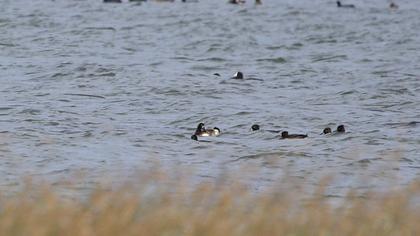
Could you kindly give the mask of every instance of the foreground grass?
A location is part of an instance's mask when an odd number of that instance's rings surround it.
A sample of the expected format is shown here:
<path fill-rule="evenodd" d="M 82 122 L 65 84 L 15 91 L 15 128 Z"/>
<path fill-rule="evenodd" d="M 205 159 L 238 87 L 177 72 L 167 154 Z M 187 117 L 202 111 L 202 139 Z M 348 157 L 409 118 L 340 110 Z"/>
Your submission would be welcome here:
<path fill-rule="evenodd" d="M 116 190 L 95 189 L 86 200 L 71 200 L 60 197 L 48 188 L 39 189 L 30 188 L 13 197 L 4 197 L 0 199 L 0 235 L 175 235 L 328 235 L 420 235 L 420 208 L 418 204 L 420 193 L 420 184 L 415 184 L 396 191 L 377 193 L 364 193 L 364 197 L 356 197 L 356 193 L 349 193 L 348 197 L 333 205 L 324 197 L 322 187 L 306 198 L 301 197 L 299 191 L 269 191 L 262 193 L 251 193 L 245 188 L 238 185 L 231 187 L 223 187 L 212 184 L 194 185 L 188 188 L 171 184 L 161 185 L 154 180 L 139 187 L 123 187 Z"/>

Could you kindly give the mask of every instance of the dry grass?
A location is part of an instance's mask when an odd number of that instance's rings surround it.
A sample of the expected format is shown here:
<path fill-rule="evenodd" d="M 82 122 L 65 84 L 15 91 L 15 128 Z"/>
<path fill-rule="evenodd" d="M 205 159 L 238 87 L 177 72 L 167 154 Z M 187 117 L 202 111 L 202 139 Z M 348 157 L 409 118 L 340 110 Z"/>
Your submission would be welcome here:
<path fill-rule="evenodd" d="M 420 193 L 420 185 L 416 184 L 394 191 L 383 193 L 364 193 L 364 197 L 355 197 L 358 193 L 349 193 L 348 197 L 333 206 L 323 195 L 323 188 L 319 189 L 305 198 L 300 197 L 299 191 L 268 191 L 261 193 L 251 192 L 239 184 L 227 187 L 208 183 L 186 187 L 182 184 L 176 186 L 154 179 L 138 186 L 124 187 L 112 190 L 100 189 L 93 190 L 88 198 L 81 200 L 71 200 L 61 197 L 48 188 L 36 189 L 30 187 L 14 197 L 4 197 L 0 199 L 0 235 L 149 235 L 242 235 L 412 235 L 420 235 L 420 208 L 418 204 Z"/>

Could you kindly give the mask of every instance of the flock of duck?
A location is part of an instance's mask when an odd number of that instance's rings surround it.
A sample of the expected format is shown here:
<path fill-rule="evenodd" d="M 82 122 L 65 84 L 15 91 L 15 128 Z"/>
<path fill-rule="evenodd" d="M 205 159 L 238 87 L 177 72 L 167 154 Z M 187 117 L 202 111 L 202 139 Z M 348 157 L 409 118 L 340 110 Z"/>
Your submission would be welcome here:
<path fill-rule="evenodd" d="M 220 136 L 221 130 L 215 126 L 213 129 L 206 129 L 204 123 L 199 123 L 194 133 L 191 137 L 191 139 L 198 141 L 198 137 Z M 309 137 L 307 134 L 291 134 L 287 131 L 282 131 L 280 138 L 283 139 L 301 139 Z M 339 125 L 333 133 L 331 127 L 326 127 L 321 134 L 324 135 L 328 135 L 345 133 L 344 125 Z M 353 4 L 342 4 L 341 1 L 336 1 L 337 7 L 342 8 L 354 8 L 357 7 Z M 244 79 L 243 72 L 237 72 L 231 79 Z M 243 0 L 228 0 L 228 3 L 233 4 L 243 4 L 247 1 Z M 103 0 L 104 3 L 122 3 L 122 0 Z M 260 129 L 260 127 L 257 123 L 251 126 L 252 131 L 256 131 Z M 389 7 L 392 9 L 397 9 L 398 5 L 391 1 Z M 158 2 L 173 2 L 176 0 L 151 0 Z M 145 2 L 148 0 L 127 0 L 130 2 Z M 198 0 L 181 0 L 181 2 L 198 2 Z M 254 0 L 256 5 L 262 4 L 261 0 Z M 216 76 L 220 76 L 221 74 L 215 73 Z M 280 131 L 269 131 L 278 133 Z M 246 78 L 251 79 L 260 80 L 254 78 Z"/>
<path fill-rule="evenodd" d="M 357 7 L 353 4 L 342 4 L 341 1 L 336 1 L 337 7 L 344 8 L 354 8 Z M 243 4 L 247 1 L 243 0 L 228 0 L 228 3 L 233 4 Z M 104 3 L 122 3 L 122 0 L 103 0 Z M 398 9 L 398 5 L 396 3 L 392 2 L 391 1 L 389 7 L 392 9 Z M 163 2 L 173 2 L 176 0 L 150 0 L 148 1 Z M 127 0 L 130 2 L 145 2 L 148 0 Z M 179 0 L 182 2 L 198 2 L 198 0 Z M 262 2 L 261 0 L 255 0 L 255 4 L 259 5 L 263 3 Z"/>
<path fill-rule="evenodd" d="M 203 123 L 199 123 L 195 131 L 191 137 L 191 139 L 198 141 L 198 137 L 203 137 L 218 136 L 221 134 L 221 130 L 217 127 L 210 129 L 205 128 L 205 124 Z M 344 125 L 339 125 L 335 131 L 333 132 L 331 128 L 330 127 L 326 127 L 321 134 L 322 135 L 328 135 L 341 134 L 346 132 L 345 129 Z M 281 134 L 280 138 L 283 139 L 301 139 L 306 138 L 309 136 L 306 134 L 291 134 L 290 135 L 288 131 L 282 131 Z M 241 73 L 240 71 L 235 73 L 233 77 L 229 79 L 242 80 L 248 79 L 253 80 L 261 80 L 257 78 L 245 78 L 242 72 Z M 251 126 L 251 131 L 256 131 L 260 130 L 260 126 L 257 124 L 255 124 Z M 269 132 L 276 133 L 280 133 L 280 131 L 272 130 L 266 130 Z M 218 72 L 213 75 L 220 76 L 221 76 Z"/>
<path fill-rule="evenodd" d="M 217 127 L 215 127 L 211 129 L 206 129 L 204 123 L 199 123 L 194 133 L 191 137 L 192 140 L 198 141 L 198 137 L 203 137 L 218 136 L 221 134 L 221 130 Z M 344 125 L 339 125 L 333 133 L 332 129 L 330 127 L 326 127 L 321 134 L 322 135 L 329 135 L 342 134 L 346 132 Z M 282 131 L 281 134 L 280 139 L 303 139 L 308 137 L 308 135 L 306 134 L 291 134 L 290 135 L 288 131 Z M 255 124 L 251 126 L 251 131 L 256 131 L 260 130 L 260 126 L 257 124 Z M 267 130 L 267 131 L 275 133 L 279 133 L 280 131 L 271 130 Z"/>

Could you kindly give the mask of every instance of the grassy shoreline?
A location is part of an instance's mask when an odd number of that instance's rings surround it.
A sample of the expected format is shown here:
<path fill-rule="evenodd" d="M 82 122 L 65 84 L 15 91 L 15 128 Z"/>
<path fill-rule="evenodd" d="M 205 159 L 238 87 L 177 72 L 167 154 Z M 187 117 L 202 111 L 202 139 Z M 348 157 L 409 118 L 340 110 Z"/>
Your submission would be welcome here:
<path fill-rule="evenodd" d="M 420 182 L 415 182 L 408 186 L 385 192 L 365 192 L 361 198 L 359 193 L 352 191 L 337 204 L 332 205 L 323 193 L 325 189 L 321 187 L 304 198 L 299 190 L 283 191 L 272 190 L 255 193 L 240 184 L 225 186 L 207 183 L 185 187 L 182 183 L 174 184 L 152 178 L 143 181 L 137 186 L 126 186 L 115 189 L 94 189 L 86 199 L 70 199 L 61 197 L 50 187 L 37 188 L 29 187 L 12 197 L 0 197 L 0 235 L 420 235 L 420 224 L 417 223 L 420 218 Z"/>

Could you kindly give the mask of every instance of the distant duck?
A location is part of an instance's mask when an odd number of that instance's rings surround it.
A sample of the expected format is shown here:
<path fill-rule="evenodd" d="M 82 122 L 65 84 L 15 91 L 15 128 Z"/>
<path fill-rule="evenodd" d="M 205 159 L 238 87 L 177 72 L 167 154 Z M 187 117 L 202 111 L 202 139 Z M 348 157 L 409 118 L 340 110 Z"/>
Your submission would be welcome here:
<path fill-rule="evenodd" d="M 120 0 L 103 0 L 104 3 L 122 3 L 122 1 Z"/>
<path fill-rule="evenodd" d="M 344 125 L 339 125 L 335 131 L 334 132 L 334 133 L 332 132 L 331 128 L 327 127 L 325 128 L 321 134 L 328 135 L 326 134 L 338 134 L 345 133 L 345 129 Z"/>
<path fill-rule="evenodd" d="M 281 134 L 281 138 L 284 139 L 302 139 L 308 137 L 308 135 L 300 134 L 289 134 L 288 131 L 283 131 Z"/>
<path fill-rule="evenodd" d="M 256 0 L 255 3 L 257 5 L 261 5 L 262 4 L 261 0 Z"/>
<path fill-rule="evenodd" d="M 236 72 L 232 78 L 233 79 L 244 79 L 243 74 L 243 73 L 239 71 L 240 72 Z"/>
<path fill-rule="evenodd" d="M 346 132 L 345 129 L 344 125 L 339 125 L 337 128 L 336 132 L 339 133 L 345 133 Z"/>
<path fill-rule="evenodd" d="M 145 2 L 148 0 L 129 0 L 129 2 Z"/>
<path fill-rule="evenodd" d="M 281 131 L 277 130 L 261 130 L 259 125 L 257 124 L 255 124 L 251 126 L 251 130 L 253 131 L 257 131 L 260 130 L 266 132 L 274 133 L 278 133 Z"/>
<path fill-rule="evenodd" d="M 199 123 L 193 136 L 195 135 L 196 136 L 205 137 L 212 136 L 216 136 L 220 135 L 221 132 L 219 128 L 215 127 L 212 129 L 207 129 L 204 127 L 204 123 Z M 191 137 L 192 139 L 194 138 L 192 137 Z"/>
<path fill-rule="evenodd" d="M 251 126 L 252 131 L 256 131 L 260 129 L 260 126 L 257 124 L 255 124 Z"/>
<path fill-rule="evenodd" d="M 341 4 L 341 2 L 340 1 L 336 1 L 337 5 L 337 7 L 348 8 L 355 8 L 355 5 L 351 4 Z"/>
<path fill-rule="evenodd" d="M 234 4 L 242 4 L 246 2 L 243 0 L 229 0 L 229 2 L 227 3 Z"/>
<path fill-rule="evenodd" d="M 199 136 L 204 136 L 202 137 L 209 136 L 216 136 L 220 135 L 221 132 L 219 128 L 215 127 L 212 129 L 207 129 L 201 133 L 200 132 Z"/>
<path fill-rule="evenodd" d="M 231 79 L 246 80 L 254 80 L 263 81 L 262 79 L 250 77 L 245 78 L 243 73 L 239 71 L 235 73 Z"/>
<path fill-rule="evenodd" d="M 389 6 L 391 9 L 398 9 L 399 7 L 396 3 L 392 2 L 391 2 Z"/>
<path fill-rule="evenodd" d="M 327 134 L 331 134 L 332 132 L 331 128 L 327 127 L 323 130 L 323 133 L 322 134 L 326 135 Z"/>

